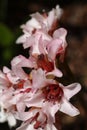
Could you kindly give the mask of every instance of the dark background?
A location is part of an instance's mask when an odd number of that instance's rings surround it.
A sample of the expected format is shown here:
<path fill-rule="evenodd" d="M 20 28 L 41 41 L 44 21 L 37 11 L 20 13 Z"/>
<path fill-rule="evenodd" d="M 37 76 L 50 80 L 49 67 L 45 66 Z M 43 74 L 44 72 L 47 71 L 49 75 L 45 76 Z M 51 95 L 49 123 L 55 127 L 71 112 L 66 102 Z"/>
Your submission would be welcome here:
<path fill-rule="evenodd" d="M 4 65 L 10 67 L 10 62 L 13 57 L 19 54 L 27 55 L 26 51 L 22 49 L 22 45 L 16 45 L 15 42 L 18 37 L 23 33 L 20 29 L 20 25 L 24 23 L 30 18 L 28 15 L 37 11 L 41 12 L 44 8 L 47 11 L 51 10 L 53 7 L 54 9 L 57 4 L 61 5 L 60 6 L 64 11 L 63 15 L 60 20 L 60 27 L 62 27 L 66 28 L 68 32 L 67 37 L 68 46 L 67 51 L 66 58 L 67 64 L 61 65 L 62 69 L 67 72 L 67 76 L 65 73 L 65 77 L 61 80 L 65 83 L 70 83 L 76 81 L 76 82 L 80 82 L 82 84 L 82 88 L 81 92 L 74 97 L 72 98 L 71 102 L 79 109 L 81 113 L 79 116 L 72 118 L 61 113 L 58 114 L 60 115 L 56 115 L 56 125 L 59 129 L 60 130 L 87 130 L 87 1 L 85 0 L 35 0 L 0 0 L 0 69 L 2 69 Z M 9 130 L 8 123 L 3 123 L 5 124 L 0 124 L 0 130 Z M 12 128 L 11 130 L 15 129 L 16 128 Z"/>

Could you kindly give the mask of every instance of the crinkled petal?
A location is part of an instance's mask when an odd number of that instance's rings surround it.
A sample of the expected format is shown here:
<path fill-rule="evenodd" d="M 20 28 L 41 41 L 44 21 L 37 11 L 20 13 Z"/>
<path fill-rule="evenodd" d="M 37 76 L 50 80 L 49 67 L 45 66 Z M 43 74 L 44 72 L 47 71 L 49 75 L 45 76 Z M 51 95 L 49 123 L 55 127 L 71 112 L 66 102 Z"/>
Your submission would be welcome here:
<path fill-rule="evenodd" d="M 18 81 L 19 79 L 20 78 L 15 75 L 14 74 L 11 70 L 6 67 L 3 67 L 3 71 L 6 75 L 9 81 L 9 83 L 10 83 L 16 84 Z"/>
<path fill-rule="evenodd" d="M 57 54 L 60 53 L 62 46 L 63 43 L 61 39 L 54 39 L 56 40 L 52 40 L 50 43 L 50 45 L 49 43 L 47 47 L 48 53 L 49 60 L 50 58 L 53 62 L 55 59 Z"/>
<path fill-rule="evenodd" d="M 23 67 L 28 67 L 33 68 L 33 63 L 28 59 L 21 55 L 20 55 L 16 57 L 11 61 L 12 69 L 12 70 L 16 76 L 20 77 L 20 79 L 27 79 L 28 77 L 28 76 L 24 71 L 22 68 Z"/>
<path fill-rule="evenodd" d="M 41 28 L 40 24 L 35 17 L 33 17 L 27 22 L 26 22 L 25 26 L 21 26 L 21 28 L 26 29 L 24 30 L 29 29 L 28 31 L 31 33 L 34 29 L 40 29 Z M 32 15 L 31 14 L 31 16 L 32 16 Z"/>
<path fill-rule="evenodd" d="M 32 87 L 33 91 L 35 88 L 35 90 L 40 89 L 44 87 L 48 84 L 50 84 L 56 82 L 52 79 L 47 79 L 45 73 L 46 72 L 41 69 L 37 69 L 39 70 L 33 70 L 31 74 L 32 76 Z"/>
<path fill-rule="evenodd" d="M 16 40 L 17 45 L 18 44 L 27 42 L 26 41 L 27 37 L 31 36 L 28 34 L 30 33 L 26 33 L 22 35 Z"/>
<path fill-rule="evenodd" d="M 62 47 L 64 48 L 62 49 L 65 49 L 67 45 L 66 38 L 67 33 L 66 29 L 62 28 L 60 28 L 56 30 L 53 34 L 54 40 L 56 38 L 61 39 L 63 43 Z"/>
<path fill-rule="evenodd" d="M 4 73 L 5 72 L 0 71 L 0 90 L 3 89 L 5 88 L 3 87 L 8 87 L 9 85 L 9 81 Z"/>

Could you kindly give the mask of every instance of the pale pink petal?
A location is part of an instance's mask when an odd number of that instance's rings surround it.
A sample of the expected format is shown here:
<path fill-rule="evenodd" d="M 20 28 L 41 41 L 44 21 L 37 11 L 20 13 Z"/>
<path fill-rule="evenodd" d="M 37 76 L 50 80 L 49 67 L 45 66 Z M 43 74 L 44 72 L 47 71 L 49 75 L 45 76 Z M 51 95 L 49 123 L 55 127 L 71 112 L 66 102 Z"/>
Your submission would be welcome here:
<path fill-rule="evenodd" d="M 36 19 L 39 23 L 40 24 L 42 25 L 42 23 L 45 23 L 45 19 L 39 12 L 35 12 L 37 13 L 31 14 L 32 17 Z"/>
<path fill-rule="evenodd" d="M 50 58 L 53 62 L 55 59 L 57 54 L 60 53 L 62 46 L 63 43 L 61 39 L 54 39 L 56 40 L 52 40 L 50 43 L 50 45 L 49 43 L 47 47 L 48 53 L 49 60 Z"/>
<path fill-rule="evenodd" d="M 29 33 L 24 33 L 26 34 L 21 35 L 16 41 L 17 44 L 24 43 L 25 43 L 27 38 L 30 36 Z"/>
<path fill-rule="evenodd" d="M 64 42 L 65 39 L 67 34 L 67 30 L 64 28 L 61 28 L 57 29 L 53 34 L 54 39 L 55 38 L 59 38 L 63 40 Z"/>
<path fill-rule="evenodd" d="M 23 121 L 29 120 L 30 118 L 34 116 L 35 113 L 37 113 L 37 111 L 33 109 L 34 110 L 31 110 L 27 112 L 21 111 L 23 112 L 15 112 L 14 114 L 16 118 L 17 119 Z"/>
<path fill-rule="evenodd" d="M 15 130 L 36 130 L 34 127 L 35 122 L 30 123 L 30 120 L 26 120 L 28 121 L 22 123 L 22 125 L 18 128 Z M 44 129 L 45 130 L 57 130 L 53 124 L 49 123 L 47 123 Z M 43 128 L 38 128 L 38 130 L 43 130 Z M 40 121 L 42 120 L 42 121 L 43 124 L 43 120 L 42 119 L 45 117 L 42 116 L 42 118 Z"/>
<path fill-rule="evenodd" d="M 43 39 L 43 37 L 41 35 L 39 42 L 39 47 L 40 53 L 45 55 L 48 54 L 47 49 L 47 45 L 51 38 L 49 36 L 49 39 Z"/>
<path fill-rule="evenodd" d="M 71 84 L 63 88 L 64 90 L 64 92 L 65 98 L 69 99 L 76 94 L 81 90 L 81 85 L 78 83 L 74 83 L 72 84 Z"/>
<path fill-rule="evenodd" d="M 54 123 L 55 121 L 55 115 L 58 110 L 59 110 L 59 106 L 58 103 L 52 104 L 54 103 L 48 102 L 44 102 L 43 105 L 42 109 L 45 114 L 46 114 L 48 118 L 48 122 L 50 123 Z"/>
<path fill-rule="evenodd" d="M 33 127 L 32 123 L 31 125 L 28 121 L 24 123 L 23 122 L 21 126 L 16 129 L 17 130 L 35 130 Z"/>
<path fill-rule="evenodd" d="M 25 103 L 27 107 L 42 107 L 42 105 L 44 101 L 44 96 L 43 96 L 41 91 L 37 92 L 39 93 L 31 94 L 33 95 L 29 98 L 25 100 Z"/>
<path fill-rule="evenodd" d="M 62 28 L 60 28 L 56 30 L 53 34 L 53 38 L 56 39 L 57 39 L 57 38 L 62 40 L 63 44 L 63 46 L 64 50 L 67 45 L 66 38 L 67 33 L 66 29 Z"/>
<path fill-rule="evenodd" d="M 32 62 L 28 59 L 21 55 L 18 56 L 12 59 L 14 60 L 11 61 L 12 69 L 12 70 L 17 77 L 20 77 L 20 79 L 27 79 L 28 77 L 28 76 L 24 71 L 22 68 L 23 67 L 28 67 L 33 68 L 33 66 Z"/>
<path fill-rule="evenodd" d="M 50 71 L 52 72 L 47 72 L 46 76 L 47 75 L 53 75 L 57 77 L 62 77 L 63 75 L 63 73 L 57 68 L 56 67 L 54 62 L 54 70 Z"/>
<path fill-rule="evenodd" d="M 56 16 L 59 20 L 62 15 L 63 13 L 63 11 L 58 4 L 55 9 L 55 18 Z"/>
<path fill-rule="evenodd" d="M 34 17 L 31 18 L 31 19 L 26 22 L 26 24 L 22 25 L 21 26 L 21 27 L 24 31 L 25 33 L 25 30 L 31 34 L 34 29 L 40 29 L 41 28 L 40 24 L 36 18 Z M 33 16 L 33 15 L 34 14 L 30 15 Z"/>
<path fill-rule="evenodd" d="M 52 25 L 55 20 L 60 19 L 61 15 L 62 15 L 63 11 L 59 6 L 58 4 L 55 9 L 54 7 L 49 13 L 48 11 L 47 23 L 48 23 L 48 27 L 52 28 L 51 27 Z"/>
<path fill-rule="evenodd" d="M 24 111 L 26 107 L 24 101 L 20 100 L 22 101 L 20 101 L 16 103 L 17 111 L 19 112 L 23 112 Z"/>
<path fill-rule="evenodd" d="M 77 115 L 80 114 L 79 110 L 76 108 L 64 98 L 63 99 L 61 103 L 60 108 L 59 110 L 64 113 L 70 116 L 72 116 L 72 117 Z"/>
<path fill-rule="evenodd" d="M 5 88 L 6 87 L 10 86 L 9 85 L 9 81 L 6 76 L 1 70 L 0 73 L 0 90 Z"/>
<path fill-rule="evenodd" d="M 44 30 L 37 30 L 39 31 L 35 31 L 37 32 L 32 36 L 33 40 L 31 39 L 32 40 L 28 39 L 29 44 L 31 45 L 32 44 L 31 48 L 32 50 L 32 54 L 31 52 L 32 55 L 37 54 L 41 54 L 42 53 L 40 47 L 41 49 L 41 43 L 46 40 L 49 41 L 51 38 L 49 35 L 44 32 L 42 31 Z M 44 47 L 43 49 L 45 49 Z M 41 40 L 42 40 L 42 41 L 41 42 Z M 27 44 L 28 44 L 28 43 L 27 42 Z M 43 44 L 44 44 L 44 43 L 43 42 Z"/>
<path fill-rule="evenodd" d="M 54 9 L 48 13 L 47 21 L 48 23 L 48 28 L 50 29 L 52 25 L 55 20 L 55 13 Z"/>
<path fill-rule="evenodd" d="M 13 59 L 11 62 L 11 65 L 14 66 L 18 65 L 22 67 L 28 67 L 33 68 L 33 64 L 30 60 L 25 57 L 21 55 L 20 55 L 18 56 L 17 56 L 14 58 Z"/>
<path fill-rule="evenodd" d="M 32 88 L 38 90 L 36 89 L 40 89 L 47 85 L 47 84 L 54 83 L 54 80 L 52 79 L 47 79 L 45 73 L 46 72 L 41 69 L 36 70 L 38 71 L 34 70 L 33 70 L 31 74 L 32 76 Z"/>
<path fill-rule="evenodd" d="M 27 38 L 25 43 L 23 45 L 24 49 L 28 48 L 34 45 L 35 41 L 35 37 L 33 35 Z"/>
<path fill-rule="evenodd" d="M 20 78 L 16 76 L 12 71 L 13 70 L 11 70 L 6 67 L 5 68 L 4 66 L 3 71 L 6 75 L 9 81 L 9 83 L 16 84 L 18 81 L 19 79 Z"/>
<path fill-rule="evenodd" d="M 14 94 L 13 96 L 10 100 L 9 102 L 12 104 L 17 104 L 20 100 L 20 98 L 24 95 L 21 93 L 17 94 L 16 95 L 14 91 L 15 96 Z"/>

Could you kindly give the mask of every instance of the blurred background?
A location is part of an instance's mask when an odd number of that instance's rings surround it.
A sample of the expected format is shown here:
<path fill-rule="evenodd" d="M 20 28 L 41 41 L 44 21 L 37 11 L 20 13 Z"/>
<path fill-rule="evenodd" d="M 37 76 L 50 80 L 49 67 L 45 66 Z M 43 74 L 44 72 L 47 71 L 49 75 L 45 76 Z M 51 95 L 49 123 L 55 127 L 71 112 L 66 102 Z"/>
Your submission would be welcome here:
<path fill-rule="evenodd" d="M 87 1 L 85 0 L 35 0 L 0 0 L 0 60 L 0 69 L 2 69 L 4 65 L 10 67 L 10 62 L 14 56 L 21 54 L 26 55 L 27 55 L 27 51 L 23 50 L 22 45 L 17 45 L 15 44 L 16 40 L 22 33 L 21 28 L 20 30 L 20 25 L 24 23 L 30 18 L 28 15 L 37 11 L 41 12 L 44 8 L 47 11 L 51 10 L 53 7 L 54 9 L 57 4 L 61 5 L 60 6 L 64 11 L 62 16 L 59 22 L 60 27 L 62 27 L 66 28 L 68 32 L 67 37 L 68 46 L 66 56 L 66 61 L 63 65 L 62 63 L 61 66 L 64 72 L 64 79 L 60 80 L 65 83 L 63 84 L 68 84 L 73 82 L 77 82 L 81 83 L 82 87 L 82 89 L 80 93 L 75 96 L 71 99 L 71 103 L 79 109 L 81 113 L 80 115 L 72 118 L 64 114 L 60 113 L 56 114 L 56 124 L 55 124 L 59 130 L 87 130 Z M 9 130 L 8 123 L 3 123 L 5 124 L 0 124 L 0 130 Z M 15 130 L 15 128 L 10 129 Z"/>

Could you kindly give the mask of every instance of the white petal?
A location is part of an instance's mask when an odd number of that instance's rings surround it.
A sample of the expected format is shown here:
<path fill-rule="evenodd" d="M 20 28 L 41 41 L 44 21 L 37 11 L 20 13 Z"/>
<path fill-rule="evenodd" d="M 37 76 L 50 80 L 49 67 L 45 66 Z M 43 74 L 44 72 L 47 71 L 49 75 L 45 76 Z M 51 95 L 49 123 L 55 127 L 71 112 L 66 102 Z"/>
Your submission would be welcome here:
<path fill-rule="evenodd" d="M 16 41 L 17 44 L 21 43 L 25 43 L 26 42 L 26 38 L 29 37 L 29 34 L 23 34 L 23 35 L 19 37 Z"/>
<path fill-rule="evenodd" d="M 6 121 L 7 117 L 7 115 L 4 111 L 2 106 L 0 106 L 0 122 L 2 123 Z"/>
<path fill-rule="evenodd" d="M 29 28 L 31 26 L 34 30 L 34 28 L 39 29 L 41 28 L 40 23 L 34 18 L 33 18 L 26 23 L 26 24 Z"/>
<path fill-rule="evenodd" d="M 16 125 L 16 119 L 14 117 L 11 113 L 9 113 L 7 118 L 8 124 L 11 128 L 12 127 Z"/>

